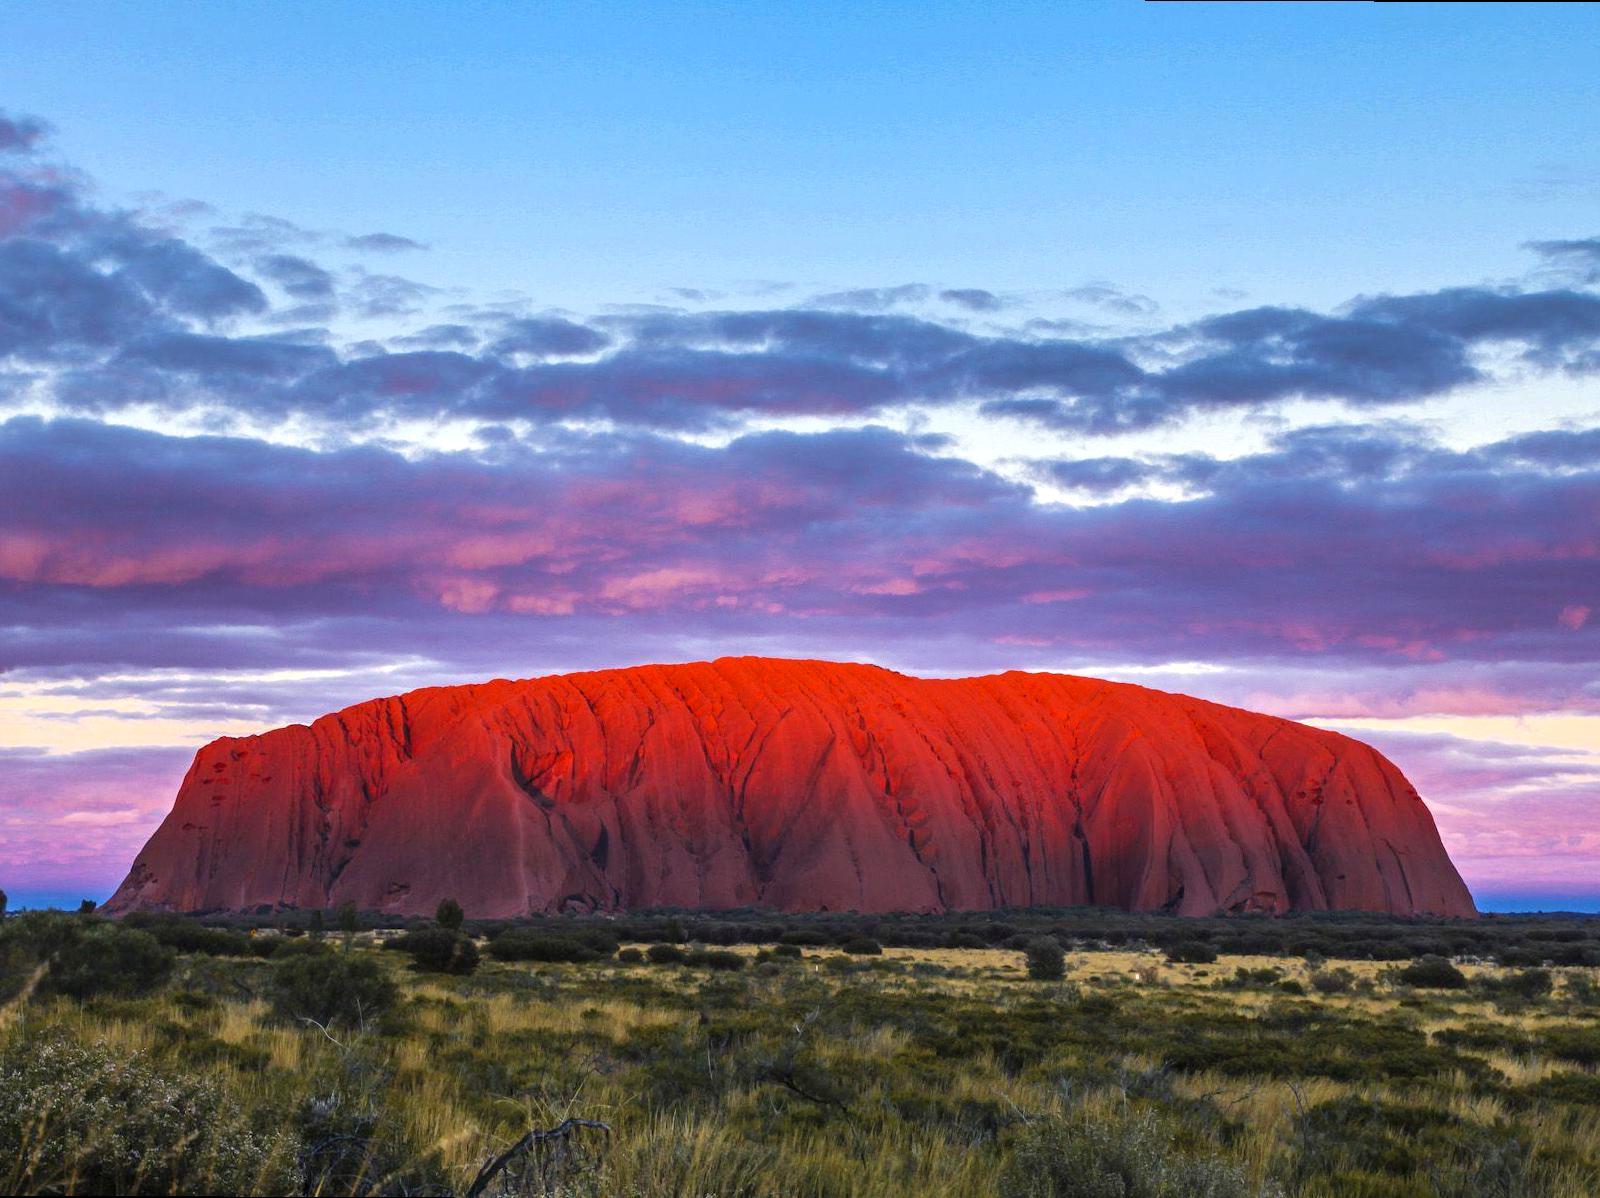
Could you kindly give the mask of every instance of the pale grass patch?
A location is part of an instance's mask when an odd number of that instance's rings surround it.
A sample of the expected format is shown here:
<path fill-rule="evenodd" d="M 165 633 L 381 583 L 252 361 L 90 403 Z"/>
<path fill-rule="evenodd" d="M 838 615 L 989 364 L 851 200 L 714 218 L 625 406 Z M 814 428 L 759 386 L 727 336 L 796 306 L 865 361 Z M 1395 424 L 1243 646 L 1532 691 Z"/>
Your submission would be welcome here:
<path fill-rule="evenodd" d="M 1537 1055 L 1514 1055 L 1498 1053 L 1490 1053 L 1483 1056 L 1488 1063 L 1504 1075 L 1510 1085 L 1519 1086 L 1535 1084 L 1556 1073 L 1564 1071 L 1560 1065 Z"/>
<path fill-rule="evenodd" d="M 484 1139 L 484 1132 L 475 1119 L 459 1106 L 459 1091 L 451 1078 L 437 1072 L 408 1079 L 399 1089 L 408 1139 L 428 1151 L 437 1151 L 449 1168 L 465 1168 L 472 1164 L 476 1145 Z"/>
<path fill-rule="evenodd" d="M 228 1002 L 223 1004 L 213 1034 L 219 1039 L 231 1044 L 241 1045 L 260 1031 L 267 1012 L 266 1005 L 257 999 L 246 1003 Z"/>

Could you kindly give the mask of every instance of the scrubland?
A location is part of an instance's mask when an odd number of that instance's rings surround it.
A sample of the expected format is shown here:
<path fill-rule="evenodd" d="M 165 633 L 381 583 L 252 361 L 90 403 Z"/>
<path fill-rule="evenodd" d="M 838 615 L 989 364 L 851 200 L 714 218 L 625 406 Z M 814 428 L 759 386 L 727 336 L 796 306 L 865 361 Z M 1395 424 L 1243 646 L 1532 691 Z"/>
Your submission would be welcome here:
<path fill-rule="evenodd" d="M 471 963 L 420 938 L 393 952 L 372 929 L 287 937 L 277 929 L 215 931 L 168 921 L 138 931 L 75 915 L 9 918 L 0 940 L 6 974 L 0 1044 L 0 1191 L 39 1193 L 523 1194 L 677 1196 L 961 1195 L 1168 1198 L 1292 1195 L 1368 1198 L 1600 1195 L 1600 972 L 1593 964 L 1528 964 L 1542 942 L 1553 957 L 1581 961 L 1596 932 L 1518 940 L 1504 958 L 1324 959 L 1323 954 L 1220 954 L 1210 929 L 1167 920 L 1117 944 L 1059 931 L 1061 977 L 1030 977 L 1026 945 L 973 922 L 937 931 L 956 947 L 897 947 L 868 921 L 820 937 L 811 923 L 768 922 L 744 938 L 672 918 L 652 944 L 616 939 L 647 927 L 603 920 L 547 921 L 532 930 L 479 927 Z M 1390 940 L 1455 935 L 1396 923 Z M 696 930 L 725 943 L 697 947 Z"/>

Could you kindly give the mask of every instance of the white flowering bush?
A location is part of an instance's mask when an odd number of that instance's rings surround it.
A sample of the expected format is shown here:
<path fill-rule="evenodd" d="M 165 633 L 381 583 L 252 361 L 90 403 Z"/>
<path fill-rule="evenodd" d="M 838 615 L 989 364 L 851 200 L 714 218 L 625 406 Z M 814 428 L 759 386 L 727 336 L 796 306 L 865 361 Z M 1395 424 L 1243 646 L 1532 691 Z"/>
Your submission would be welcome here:
<path fill-rule="evenodd" d="M 280 1130 L 253 1127 L 235 1113 L 219 1087 L 211 1081 L 166 1076 L 139 1055 L 124 1057 L 102 1045 L 85 1046 L 57 1034 L 39 1038 L 22 1037 L 0 1055 L 0 1193 L 182 1194 L 250 1194 L 294 1192 L 296 1139 Z"/>

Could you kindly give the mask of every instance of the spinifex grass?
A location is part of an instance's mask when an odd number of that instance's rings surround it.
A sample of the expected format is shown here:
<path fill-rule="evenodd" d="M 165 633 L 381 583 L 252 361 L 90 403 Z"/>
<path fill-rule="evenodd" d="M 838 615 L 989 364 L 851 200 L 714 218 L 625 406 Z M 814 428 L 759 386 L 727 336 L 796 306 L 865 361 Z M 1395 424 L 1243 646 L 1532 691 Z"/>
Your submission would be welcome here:
<path fill-rule="evenodd" d="M 1600 1085 L 1589 1053 L 1600 1046 L 1600 1008 L 1584 995 L 1594 969 L 1556 969 L 1550 994 L 1512 1003 L 1479 982 L 1464 991 L 1418 991 L 1399 984 L 1390 965 L 1356 961 L 1338 993 L 1318 992 L 1313 964 L 1287 957 L 1227 957 L 1208 965 L 1173 964 L 1153 951 L 1071 952 L 1062 982 L 1029 981 L 1019 950 L 889 948 L 878 958 L 807 947 L 804 959 L 771 959 L 726 972 L 669 965 L 484 963 L 472 977 L 423 976 L 361 936 L 350 951 L 381 963 L 401 989 L 397 1007 L 362 1026 L 320 1027 L 276 1016 L 269 1001 L 275 961 L 184 957 L 162 988 L 135 999 L 25 997 L 7 1005 L 0 1047 L 0 1191 L 65 1191 L 96 1182 L 130 1191 L 197 1192 L 228 1186 L 259 1191 L 466 1193 L 482 1163 L 526 1132 L 577 1116 L 612 1128 L 584 1133 L 551 1169 L 527 1161 L 492 1184 L 579 1195 L 1082 1195 L 1293 1194 L 1309 1198 L 1510 1195 L 1592 1198 L 1600 1188 Z M 172 1110 L 119 1117 L 106 1098 L 118 1086 Z M 1093 1189 L 1095 1173 L 1122 1178 L 1123 1189 Z M 1516 972 L 1469 966 L 1473 979 Z M 73 1103 L 95 1104 L 93 1128 Z"/>

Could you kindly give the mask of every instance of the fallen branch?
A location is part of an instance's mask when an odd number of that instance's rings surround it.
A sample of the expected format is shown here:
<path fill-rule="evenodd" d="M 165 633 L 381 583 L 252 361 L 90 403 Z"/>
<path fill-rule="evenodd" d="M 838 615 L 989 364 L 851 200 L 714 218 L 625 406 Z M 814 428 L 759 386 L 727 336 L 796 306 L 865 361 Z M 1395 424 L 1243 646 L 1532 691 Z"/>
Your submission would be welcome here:
<path fill-rule="evenodd" d="M 536 1147 L 552 1142 L 564 1144 L 577 1132 L 584 1129 L 596 1130 L 608 1135 L 613 1131 L 607 1123 L 577 1118 L 568 1118 L 555 1127 L 547 1130 L 531 1130 L 508 1148 L 483 1166 L 466 1194 L 466 1198 L 481 1198 L 489 1185 L 518 1156 Z"/>

